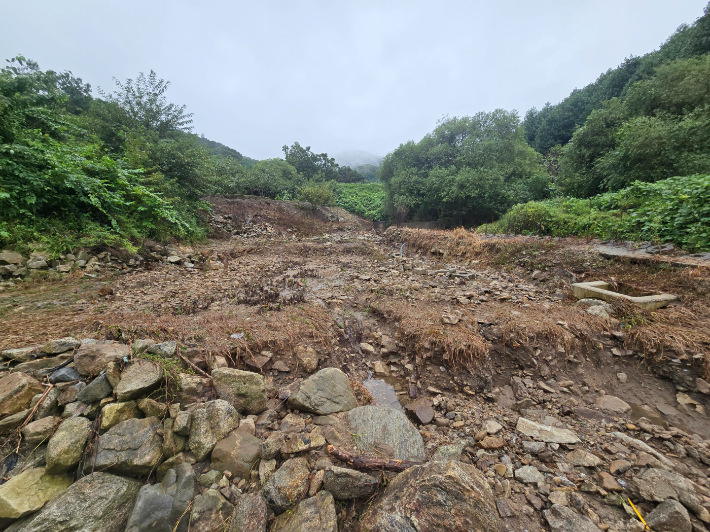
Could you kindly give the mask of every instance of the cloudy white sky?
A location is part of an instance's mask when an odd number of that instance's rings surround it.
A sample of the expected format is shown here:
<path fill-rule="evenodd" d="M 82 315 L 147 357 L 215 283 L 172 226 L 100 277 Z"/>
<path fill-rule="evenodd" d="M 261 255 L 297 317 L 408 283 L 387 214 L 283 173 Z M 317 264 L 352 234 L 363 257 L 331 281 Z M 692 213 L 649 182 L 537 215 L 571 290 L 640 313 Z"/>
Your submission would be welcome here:
<path fill-rule="evenodd" d="M 112 76 L 122 80 L 152 69 L 173 83 L 166 96 L 194 113 L 194 131 L 257 159 L 281 156 L 281 146 L 295 141 L 332 154 L 345 150 L 364 150 L 382 156 L 409 139 L 421 139 L 442 115 L 466 115 L 498 108 L 517 109 L 522 116 L 528 108 L 562 100 L 575 86 L 580 88 L 630 55 L 641 55 L 658 47 L 682 23 L 691 23 L 701 15 L 707 0 L 510 0 L 506 1 L 416 0 L 221 1 L 151 0 L 110 2 L 93 0 L 0 0 L 0 51 L 4 60 L 20 53 L 39 62 L 41 69 L 69 70 L 96 88 L 113 89 Z"/>

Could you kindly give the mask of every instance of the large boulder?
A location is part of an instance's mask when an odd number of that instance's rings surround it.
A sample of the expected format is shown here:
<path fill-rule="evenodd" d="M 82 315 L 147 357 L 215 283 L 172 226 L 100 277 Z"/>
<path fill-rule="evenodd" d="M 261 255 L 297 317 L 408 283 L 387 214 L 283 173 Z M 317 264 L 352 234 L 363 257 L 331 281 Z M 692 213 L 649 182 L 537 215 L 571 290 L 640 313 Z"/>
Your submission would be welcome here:
<path fill-rule="evenodd" d="M 67 352 L 75 349 L 81 345 L 80 341 L 72 337 L 63 337 L 65 338 L 55 339 L 48 342 L 41 348 L 42 352 L 48 355 L 55 355 Z"/>
<path fill-rule="evenodd" d="M 243 494 L 236 501 L 230 524 L 229 532 L 266 532 L 266 527 L 270 514 L 270 510 L 261 492 L 252 494 Z"/>
<path fill-rule="evenodd" d="M 437 461 L 410 468 L 395 478 L 382 495 L 365 513 L 360 523 L 359 530 L 376 532 L 393 531 L 403 532 L 436 531 L 466 532 L 474 530 L 478 532 L 500 532 L 500 523 L 492 492 L 484 476 L 475 466 L 457 461 Z"/>
<path fill-rule="evenodd" d="M 111 361 L 130 356 L 130 346 L 112 341 L 100 341 L 93 343 L 84 343 L 77 350 L 74 355 L 74 364 L 78 372 L 84 376 L 97 376 Z"/>
<path fill-rule="evenodd" d="M 70 486 L 74 480 L 69 475 L 48 475 L 45 468 L 32 468 L 24 471 L 0 486 L 0 518 L 7 518 L 16 519 L 40 509 L 47 502 Z"/>
<path fill-rule="evenodd" d="M 162 456 L 162 437 L 157 433 L 162 424 L 156 417 L 141 419 L 129 419 L 118 424 L 113 427 L 99 438 L 94 466 L 96 470 L 106 470 L 125 475 L 146 476 L 158 466 Z"/>
<path fill-rule="evenodd" d="M 22 411 L 28 408 L 33 397 L 37 394 L 43 393 L 44 389 L 39 381 L 22 372 L 15 372 L 0 378 L 0 417 L 11 415 Z"/>
<path fill-rule="evenodd" d="M 242 430 L 237 429 L 216 444 L 212 452 L 211 459 L 212 460 L 211 469 L 222 472 L 227 471 L 242 478 L 248 478 L 251 471 L 259 460 L 261 455 L 261 440 Z"/>
<path fill-rule="evenodd" d="M 224 529 L 226 523 L 233 511 L 233 506 L 216 490 L 211 489 L 195 498 L 190 516 L 189 529 L 190 532 L 212 532 Z"/>
<path fill-rule="evenodd" d="M 59 474 L 73 469 L 79 462 L 87 441 L 91 427 L 91 421 L 84 417 L 74 417 L 65 420 L 61 423 L 54 434 L 50 439 L 47 446 L 46 457 L 47 472 L 51 474 Z"/>
<path fill-rule="evenodd" d="M 337 518 L 333 496 L 326 491 L 321 491 L 313 497 L 301 501 L 293 513 L 285 513 L 278 517 L 271 528 L 271 532 L 338 532 Z"/>
<path fill-rule="evenodd" d="M 630 488 L 636 491 L 641 498 L 649 501 L 662 502 L 669 498 L 677 500 L 696 514 L 700 518 L 707 521 L 709 517 L 708 512 L 701 504 L 693 485 L 689 480 L 677 473 L 658 468 L 648 468 L 635 477 Z"/>
<path fill-rule="evenodd" d="M 385 406 L 367 405 L 348 411 L 346 418 L 351 428 L 351 432 L 356 435 L 358 447 L 368 454 L 375 453 L 396 459 L 418 461 L 424 461 L 426 454 L 423 440 L 420 433 L 401 411 L 395 410 Z"/>
<path fill-rule="evenodd" d="M 309 476 L 310 472 L 307 460 L 303 457 L 287 459 L 279 469 L 270 476 L 264 485 L 263 490 L 263 494 L 272 507 L 279 513 L 283 512 L 290 508 L 295 502 L 303 498 L 307 494 L 309 483 Z"/>
<path fill-rule="evenodd" d="M 158 388 L 163 379 L 163 370 L 161 366 L 153 362 L 145 360 L 135 360 L 129 367 L 125 369 L 116 388 L 117 401 L 126 401 L 138 398 L 148 394 Z"/>
<path fill-rule="evenodd" d="M 188 446 L 198 460 L 204 460 L 214 448 L 217 443 L 238 426 L 240 417 L 234 407 L 225 400 L 219 399 L 202 404 L 192 412 Z"/>
<path fill-rule="evenodd" d="M 126 523 L 141 485 L 138 481 L 101 472 L 96 472 L 77 481 L 47 504 L 38 513 L 26 520 L 17 522 L 9 527 L 6 532 L 45 532 L 49 531 L 86 532 L 124 532 Z"/>
<path fill-rule="evenodd" d="M 200 403 L 207 402 L 215 399 L 215 392 L 210 380 L 201 376 L 182 373 L 178 375 L 178 394 L 177 398 L 179 402 L 183 404 Z"/>
<path fill-rule="evenodd" d="M 303 381 L 297 391 L 288 398 L 288 406 L 304 411 L 320 415 L 324 415 L 351 410 L 357 406 L 357 401 L 351 387 L 348 377 L 340 370 L 336 368 L 324 368 Z"/>
<path fill-rule="evenodd" d="M 230 368 L 215 368 L 211 374 L 218 398 L 228 401 L 238 411 L 244 411 L 250 414 L 258 414 L 266 410 L 267 398 L 264 377 L 257 373 Z"/>
<path fill-rule="evenodd" d="M 155 532 L 186 532 L 189 524 L 189 516 L 186 510 L 194 496 L 195 473 L 191 465 L 182 463 L 167 472 L 159 484 L 145 485 L 140 489 L 126 528 L 126 532 L 142 532 L 148 530 Z"/>
<path fill-rule="evenodd" d="M 647 525 L 654 531 L 659 532 L 692 532 L 693 526 L 688 512 L 684 506 L 674 499 L 668 499 L 658 505 L 655 509 L 646 516 Z"/>

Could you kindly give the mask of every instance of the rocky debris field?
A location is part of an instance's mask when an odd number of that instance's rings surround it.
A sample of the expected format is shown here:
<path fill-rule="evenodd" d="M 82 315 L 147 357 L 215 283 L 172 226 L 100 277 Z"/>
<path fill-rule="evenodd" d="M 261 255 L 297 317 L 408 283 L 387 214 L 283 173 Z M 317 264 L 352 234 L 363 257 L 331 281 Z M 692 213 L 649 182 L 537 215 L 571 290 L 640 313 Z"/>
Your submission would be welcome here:
<path fill-rule="evenodd" d="M 1 348 L 0 399 L 0 528 L 13 531 L 71 530 L 76 531 L 387 531 L 644 531 L 641 515 L 652 531 L 707 531 L 710 526 L 710 405 L 707 270 L 613 262 L 601 257 L 583 242 L 510 238 L 483 240 L 465 231 L 366 230 L 366 223 L 336 209 L 312 212 L 275 201 L 215 198 L 214 240 L 206 244 L 158 252 L 131 265 L 110 250 L 95 252 L 97 269 L 76 266 L 60 280 L 34 274 L 5 281 L 0 292 Z M 578 280 L 608 280 L 679 295 L 680 301 L 652 313 L 595 300 L 575 301 L 568 286 Z"/>

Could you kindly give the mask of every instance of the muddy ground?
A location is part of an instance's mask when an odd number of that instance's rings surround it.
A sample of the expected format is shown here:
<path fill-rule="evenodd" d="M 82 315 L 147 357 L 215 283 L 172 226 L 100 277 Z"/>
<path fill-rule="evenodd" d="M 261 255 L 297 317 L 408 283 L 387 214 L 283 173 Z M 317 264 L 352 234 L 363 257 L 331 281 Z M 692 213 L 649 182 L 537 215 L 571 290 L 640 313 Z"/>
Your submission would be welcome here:
<path fill-rule="evenodd" d="M 621 427 L 638 435 L 652 434 L 631 424 L 652 424 L 659 433 L 676 428 L 687 438 L 706 444 L 710 437 L 710 396 L 699 392 L 697 379 L 710 379 L 710 269 L 701 266 L 682 268 L 663 262 L 640 264 L 605 259 L 592 250 L 595 243 L 576 239 L 482 238 L 465 230 L 435 231 L 391 228 L 384 233 L 374 231 L 370 223 L 338 209 L 313 210 L 292 203 L 240 198 L 213 198 L 212 240 L 190 246 L 175 246 L 185 258 L 175 263 L 145 260 L 139 268 L 128 268 L 117 259 L 92 275 L 78 270 L 58 279 L 39 279 L 3 284 L 0 291 L 0 349 L 36 344 L 64 336 L 133 339 L 177 340 L 186 347 L 185 355 L 202 368 L 223 364 L 264 373 L 271 393 L 305 375 L 295 356 L 297 347 L 311 346 L 320 356 L 320 367 L 337 366 L 358 383 L 378 378 L 393 387 L 401 405 L 422 397 L 430 399 L 441 421 L 419 426 L 430 453 L 443 444 L 476 437 L 486 419 L 495 419 L 508 428 L 523 409 L 528 417 L 552 417 L 602 446 L 605 434 Z M 608 316 L 591 314 L 572 297 L 570 283 L 596 280 L 615 281 L 642 291 L 674 293 L 680 301 L 651 313 L 628 305 L 613 304 Z M 523 509 L 531 503 L 513 498 L 505 527 L 510 530 L 545 530 L 540 514 Z M 608 414 L 595 405 L 601 394 L 616 396 L 632 406 L 629 413 Z M 618 507 L 587 501 L 605 524 L 621 518 Z M 375 383 L 369 382 L 375 399 L 385 401 Z"/>

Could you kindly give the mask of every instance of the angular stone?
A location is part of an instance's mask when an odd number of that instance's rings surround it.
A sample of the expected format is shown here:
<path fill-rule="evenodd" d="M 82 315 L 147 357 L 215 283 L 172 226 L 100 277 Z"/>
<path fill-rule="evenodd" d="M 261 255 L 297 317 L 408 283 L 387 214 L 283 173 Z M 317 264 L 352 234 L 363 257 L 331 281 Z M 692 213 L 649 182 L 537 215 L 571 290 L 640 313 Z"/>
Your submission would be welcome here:
<path fill-rule="evenodd" d="M 336 368 L 324 368 L 302 382 L 297 392 L 291 395 L 288 399 L 289 406 L 304 411 L 322 415 L 351 410 L 357 406 L 357 401 L 350 385 L 348 377 L 340 370 Z"/>
<path fill-rule="evenodd" d="M 162 433 L 163 439 L 163 453 L 164 457 L 171 457 L 183 451 L 186 446 L 187 437 L 176 434 L 173 430 L 174 419 L 170 418 L 163 419 L 163 429 Z"/>
<path fill-rule="evenodd" d="M 212 377 L 218 398 L 228 401 L 238 411 L 245 411 L 250 414 L 258 414 L 266 410 L 267 398 L 264 377 L 257 373 L 228 368 L 217 368 L 212 371 Z"/>
<path fill-rule="evenodd" d="M 544 483 L 545 479 L 544 475 L 536 468 L 528 465 L 515 470 L 514 477 L 521 482 L 526 483 Z"/>
<path fill-rule="evenodd" d="M 710 384 L 709 382 L 703 379 L 698 377 L 697 379 L 696 377 L 696 386 L 699 392 L 704 394 L 706 395 L 710 395 Z"/>
<path fill-rule="evenodd" d="M 310 373 L 314 372 L 317 368 L 319 363 L 319 357 L 316 351 L 310 346 L 303 347 L 299 345 L 296 349 L 296 355 L 299 365 L 305 372 Z"/>
<path fill-rule="evenodd" d="M 148 353 L 157 355 L 165 357 L 170 357 L 175 356 L 177 349 L 177 343 L 174 341 L 167 341 L 169 342 L 156 343 L 151 345 L 147 347 L 145 351 Z"/>
<path fill-rule="evenodd" d="M 506 445 L 505 440 L 499 437 L 495 436 L 486 436 L 478 443 L 483 449 L 487 449 L 491 450 L 496 449 L 500 449 Z"/>
<path fill-rule="evenodd" d="M 648 526 L 655 532 L 692 532 L 693 528 L 688 512 L 684 506 L 674 499 L 667 499 L 659 505 L 647 515 L 645 519 Z"/>
<path fill-rule="evenodd" d="M 631 463 L 626 460 L 613 460 L 609 465 L 609 472 L 613 475 L 620 474 L 624 473 L 631 468 Z"/>
<path fill-rule="evenodd" d="M 50 374 L 49 378 L 49 382 L 52 384 L 67 382 L 78 381 L 81 377 L 75 368 L 71 367 L 64 367 L 57 370 Z"/>
<path fill-rule="evenodd" d="M 126 527 L 126 532 L 142 532 L 148 530 L 159 532 L 187 532 L 189 521 L 189 514 L 185 511 L 194 497 L 195 474 L 190 464 L 182 463 L 173 469 L 169 469 L 159 484 L 144 485 L 140 490 Z"/>
<path fill-rule="evenodd" d="M 190 432 L 191 422 L 191 413 L 187 411 L 179 411 L 174 419 L 173 427 L 173 431 L 177 434 L 185 436 L 188 436 Z"/>
<path fill-rule="evenodd" d="M 126 401 L 138 398 L 148 394 L 158 388 L 163 379 L 163 371 L 161 366 L 153 362 L 145 360 L 138 359 L 125 369 L 123 373 L 116 389 L 117 401 Z"/>
<path fill-rule="evenodd" d="M 194 501 L 190 517 L 189 528 L 189 532 L 211 532 L 223 530 L 233 511 L 233 506 L 216 490 L 210 489 L 201 495 L 197 496 Z"/>
<path fill-rule="evenodd" d="M 309 475 L 310 471 L 306 459 L 302 457 L 286 460 L 278 470 L 270 476 L 264 485 L 263 490 L 263 494 L 272 507 L 279 513 L 286 511 L 289 508 L 297 501 L 303 498 L 307 494 Z"/>
<path fill-rule="evenodd" d="M 59 415 L 59 410 L 58 399 L 60 395 L 60 390 L 54 387 L 42 398 L 43 394 L 37 394 L 32 400 L 30 406 L 33 408 L 35 404 L 37 406 L 34 416 L 35 420 L 45 417 Z"/>
<path fill-rule="evenodd" d="M 416 532 L 426 530 L 445 530 L 453 532 L 500 532 L 500 523 L 492 492 L 484 476 L 475 466 L 457 461 L 436 461 L 410 468 L 397 476 L 383 493 L 363 515 L 359 527 L 360 531 L 383 531 Z"/>
<path fill-rule="evenodd" d="M 617 397 L 609 395 L 602 395 L 596 399 L 596 403 L 601 409 L 618 414 L 622 414 L 627 412 L 631 410 L 630 405 Z"/>
<path fill-rule="evenodd" d="M 367 474 L 346 468 L 332 466 L 325 470 L 324 477 L 324 489 L 332 494 L 335 499 L 341 500 L 365 498 L 370 497 L 375 491 L 380 481 Z"/>
<path fill-rule="evenodd" d="M 12 362 L 25 362 L 30 360 L 32 355 L 39 352 L 42 346 L 30 346 L 23 348 L 9 349 L 5 350 L 0 353 L 0 358 Z"/>
<path fill-rule="evenodd" d="M 256 469 L 259 460 L 261 455 L 261 440 L 253 436 L 238 429 L 232 432 L 225 438 L 218 442 L 213 451 L 211 457 L 212 461 L 211 465 L 212 469 L 220 472 L 229 471 L 234 475 L 248 479 L 251 471 Z"/>
<path fill-rule="evenodd" d="M 383 406 L 366 405 L 349 411 L 346 418 L 351 428 L 351 432 L 356 435 L 356 442 L 361 450 L 366 454 L 377 453 L 378 456 L 385 456 L 396 459 L 418 461 L 423 461 L 426 455 L 422 436 L 402 412 Z"/>
<path fill-rule="evenodd" d="M 271 532 L 338 532 L 338 526 L 334 500 L 332 495 L 324 490 L 311 497 L 300 502 L 295 510 L 292 514 L 283 514 L 277 518 L 272 527 Z"/>
<path fill-rule="evenodd" d="M 325 446 L 327 442 L 317 428 L 310 433 L 288 434 L 281 448 L 281 454 L 294 454 L 307 451 Z"/>
<path fill-rule="evenodd" d="M 129 476 L 141 476 L 148 475 L 160 462 L 162 455 L 162 439 L 157 432 L 161 425 L 160 421 L 156 418 L 147 418 L 143 419 L 131 419 L 124 421 L 113 427 L 99 438 L 94 467 L 98 470 L 106 470 Z"/>
<path fill-rule="evenodd" d="M 677 500 L 692 511 L 699 516 L 704 514 L 704 509 L 701 505 L 694 488 L 690 481 L 677 473 L 658 468 L 650 468 L 643 471 L 632 480 L 640 496 L 644 499 L 649 501 L 662 502 L 669 498 Z"/>
<path fill-rule="evenodd" d="M 601 459 L 595 455 L 586 451 L 583 449 L 577 449 L 567 454 L 566 458 L 569 463 L 575 466 L 590 467 L 596 467 L 601 464 Z"/>
<path fill-rule="evenodd" d="M 5 435 L 10 433 L 16 431 L 19 427 L 30 414 L 32 410 L 27 409 L 22 411 L 6 417 L 0 420 L 0 435 Z"/>
<path fill-rule="evenodd" d="M 215 393 L 213 388 L 209 379 L 200 376 L 181 373 L 178 377 L 178 399 L 180 403 L 184 404 L 201 403 L 211 401 L 215 399 Z"/>
<path fill-rule="evenodd" d="M 520 417 L 517 422 L 516 429 L 519 433 L 547 443 L 573 444 L 582 442 L 578 436 L 571 430 L 554 427 L 535 422 L 522 417 Z"/>
<path fill-rule="evenodd" d="M 130 346 L 112 341 L 101 341 L 99 342 L 82 344 L 77 350 L 74 356 L 74 363 L 77 370 L 82 376 L 97 376 L 111 361 L 130 356 Z"/>
<path fill-rule="evenodd" d="M 502 425 L 494 420 L 490 419 L 485 422 L 484 429 L 490 436 L 496 434 L 503 429 Z"/>
<path fill-rule="evenodd" d="M 52 340 L 47 343 L 41 348 L 42 352 L 48 355 L 57 355 L 75 349 L 81 345 L 80 341 L 71 337 L 64 337 L 64 338 Z"/>
<path fill-rule="evenodd" d="M 194 465 L 197 461 L 193 454 L 190 452 L 182 452 L 166 460 L 158 466 L 156 477 L 160 482 L 163 479 L 169 470 L 175 468 L 179 465 L 185 463 L 185 464 Z"/>
<path fill-rule="evenodd" d="M 168 407 L 165 403 L 159 402 L 151 398 L 143 398 L 136 401 L 137 406 L 140 411 L 147 417 L 152 417 L 163 418 L 165 414 Z"/>
<path fill-rule="evenodd" d="M 421 397 L 405 406 L 405 412 L 412 418 L 422 424 L 428 424 L 433 420 L 435 413 L 432 407 L 430 400 L 424 397 Z"/>
<path fill-rule="evenodd" d="M 277 457 L 285 441 L 285 437 L 286 435 L 280 432 L 274 432 L 261 444 L 261 455 L 263 459 L 272 459 Z"/>
<path fill-rule="evenodd" d="M 598 473 L 598 478 L 601 486 L 604 490 L 609 491 L 621 491 L 624 489 L 622 487 L 610 473 L 602 471 Z"/>
<path fill-rule="evenodd" d="M 58 474 L 63 473 L 72 469 L 78 464 L 87 442 L 91 426 L 91 421 L 83 417 L 75 417 L 64 420 L 59 426 L 47 445 L 46 458 L 47 472 L 51 474 Z"/>
<path fill-rule="evenodd" d="M 50 438 L 54 431 L 56 426 L 62 421 L 59 417 L 49 416 L 32 422 L 23 427 L 21 431 L 23 442 L 34 445 L 39 444 Z"/>
<path fill-rule="evenodd" d="M 18 253 L 8 250 L 2 250 L 0 253 L 0 265 L 15 265 L 19 266 L 23 264 L 24 259 L 22 255 Z"/>
<path fill-rule="evenodd" d="M 28 408 L 34 396 L 43 392 L 44 388 L 39 381 L 21 372 L 14 372 L 0 378 L 0 417 L 15 414 Z"/>
<path fill-rule="evenodd" d="M 543 514 L 549 525 L 552 532 L 599 532 L 599 529 L 590 518 L 579 514 L 573 510 L 565 506 L 555 504 L 548 510 L 544 510 Z"/>
<path fill-rule="evenodd" d="M 36 514 L 26 521 L 22 521 L 10 526 L 6 532 L 45 532 L 49 531 L 94 532 L 123 532 L 141 483 L 137 481 L 101 472 L 97 472 L 80 479 L 47 504 Z"/>
<path fill-rule="evenodd" d="M 234 511 L 232 515 L 229 532 L 266 532 L 266 526 L 270 515 L 270 511 L 265 499 L 261 493 L 254 493 L 252 494 L 245 494 L 238 498 L 235 504 Z M 311 530 L 321 530 L 318 528 L 312 528 Z"/>
<path fill-rule="evenodd" d="M 206 458 L 218 442 L 237 427 L 240 419 L 237 411 L 225 400 L 218 399 L 199 406 L 192 414 L 188 446 L 198 460 L 202 460 Z"/>
<path fill-rule="evenodd" d="M 0 486 L 0 518 L 16 519 L 40 509 L 47 502 L 70 486 L 74 480 L 69 475 L 53 475 L 47 474 L 45 468 L 32 468 L 24 471 Z"/>
<path fill-rule="evenodd" d="M 113 390 L 107 379 L 103 375 L 96 378 L 85 387 L 77 394 L 76 399 L 85 404 L 89 404 L 101 401 L 103 399 L 110 396 L 113 392 Z"/>
<path fill-rule="evenodd" d="M 126 420 L 139 417 L 141 413 L 138 408 L 135 401 L 126 401 L 128 402 L 110 403 L 103 407 L 100 428 L 101 432 L 105 432 L 114 426 Z"/>

